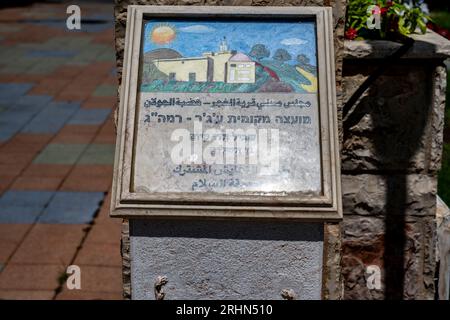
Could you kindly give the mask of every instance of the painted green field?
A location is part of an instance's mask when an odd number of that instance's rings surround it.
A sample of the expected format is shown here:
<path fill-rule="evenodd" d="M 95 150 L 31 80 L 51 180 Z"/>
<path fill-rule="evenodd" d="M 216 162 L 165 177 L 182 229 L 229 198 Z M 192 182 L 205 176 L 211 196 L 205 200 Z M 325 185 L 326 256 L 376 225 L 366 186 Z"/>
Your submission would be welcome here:
<path fill-rule="evenodd" d="M 154 80 L 149 83 L 145 83 L 145 77 L 143 78 L 144 82 L 141 86 L 141 92 L 183 92 L 200 93 L 204 92 L 215 93 L 241 93 L 264 92 L 290 92 L 307 93 L 300 84 L 308 84 L 311 82 L 298 72 L 295 65 L 286 64 L 272 60 L 263 60 L 256 66 L 256 82 L 252 84 L 234 84 L 222 82 L 196 82 L 176 81 L 165 79 Z"/>

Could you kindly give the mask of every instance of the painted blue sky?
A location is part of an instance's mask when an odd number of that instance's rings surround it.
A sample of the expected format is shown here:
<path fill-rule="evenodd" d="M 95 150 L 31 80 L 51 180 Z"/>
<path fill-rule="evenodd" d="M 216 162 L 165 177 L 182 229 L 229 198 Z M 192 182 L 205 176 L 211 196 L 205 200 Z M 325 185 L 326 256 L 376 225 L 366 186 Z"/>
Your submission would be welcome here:
<path fill-rule="evenodd" d="M 234 50 L 248 54 L 254 44 L 261 43 L 265 45 L 270 51 L 272 56 L 278 48 L 285 48 L 290 54 L 294 60 L 298 54 L 304 54 L 309 57 L 311 64 L 316 65 L 316 55 L 315 26 L 314 22 L 305 22 L 257 21 L 214 21 L 154 20 L 150 20 L 145 23 L 144 30 L 144 44 L 143 48 L 144 52 L 150 51 L 159 48 L 168 48 L 176 50 L 185 57 L 200 56 L 206 51 L 212 51 L 217 52 L 221 40 L 226 37 L 229 49 Z M 161 24 L 170 26 L 176 30 L 176 37 L 171 43 L 163 45 L 159 45 L 152 42 L 150 36 L 153 28 Z M 293 59 L 290 63 L 295 63 Z"/>

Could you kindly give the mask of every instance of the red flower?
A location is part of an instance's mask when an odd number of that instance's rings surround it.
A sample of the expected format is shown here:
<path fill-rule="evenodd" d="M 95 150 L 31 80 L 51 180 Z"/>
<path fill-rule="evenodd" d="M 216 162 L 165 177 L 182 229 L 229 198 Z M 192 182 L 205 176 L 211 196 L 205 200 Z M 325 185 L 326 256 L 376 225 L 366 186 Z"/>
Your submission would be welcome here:
<path fill-rule="evenodd" d="M 447 30 L 442 28 L 438 33 L 442 36 L 448 39 L 450 39 L 450 32 Z"/>
<path fill-rule="evenodd" d="M 356 38 L 357 36 L 357 30 L 353 28 L 349 27 L 345 33 L 345 37 L 348 39 L 352 40 Z"/>
<path fill-rule="evenodd" d="M 381 15 L 387 14 L 385 13 L 389 10 L 388 9 L 387 7 L 383 7 L 382 9 L 381 7 Z"/>
<path fill-rule="evenodd" d="M 389 8 L 393 5 L 393 2 L 391 1 L 387 1 L 386 3 L 386 7 Z"/>

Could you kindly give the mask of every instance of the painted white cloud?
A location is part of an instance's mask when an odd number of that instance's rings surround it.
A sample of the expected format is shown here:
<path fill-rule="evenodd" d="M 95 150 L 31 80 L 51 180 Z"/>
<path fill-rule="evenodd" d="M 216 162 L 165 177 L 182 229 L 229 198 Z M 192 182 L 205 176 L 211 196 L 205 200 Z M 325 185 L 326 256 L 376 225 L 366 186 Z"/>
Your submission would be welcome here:
<path fill-rule="evenodd" d="M 281 42 L 281 44 L 289 46 L 296 45 L 300 45 L 308 43 L 306 42 L 308 41 L 297 38 L 286 38 L 288 39 L 283 39 Z"/>
<path fill-rule="evenodd" d="M 190 26 L 184 27 L 177 29 L 182 32 L 193 33 L 206 33 L 215 31 L 215 29 L 214 28 L 203 25 L 194 25 Z"/>

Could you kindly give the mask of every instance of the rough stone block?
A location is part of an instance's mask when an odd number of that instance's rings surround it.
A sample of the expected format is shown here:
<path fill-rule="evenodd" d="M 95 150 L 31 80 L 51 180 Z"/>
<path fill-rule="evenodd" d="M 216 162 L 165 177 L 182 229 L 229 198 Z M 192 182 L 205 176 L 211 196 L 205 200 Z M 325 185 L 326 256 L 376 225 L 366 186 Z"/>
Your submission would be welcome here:
<path fill-rule="evenodd" d="M 443 102 L 445 91 L 442 87 L 443 76 L 441 67 L 426 61 L 420 64 L 414 63 L 401 63 L 386 70 L 369 88 L 357 102 L 355 107 L 344 120 L 344 137 L 342 153 L 342 167 L 343 171 L 380 170 L 392 170 L 408 172 L 417 172 L 436 171 L 439 167 L 442 144 L 443 116 Z M 375 62 L 355 63 L 351 60 L 344 63 L 344 75 L 343 79 L 345 90 L 344 101 L 347 101 L 357 88 L 373 73 L 377 66 Z"/>
<path fill-rule="evenodd" d="M 343 209 L 346 215 L 402 215 L 425 216 L 435 216 L 436 204 L 437 179 L 433 176 L 417 174 L 403 175 L 399 174 L 395 175 L 391 174 L 381 175 L 362 174 L 360 175 L 342 175 Z"/>
<path fill-rule="evenodd" d="M 435 220 L 431 217 L 396 221 L 388 218 L 365 217 L 351 216 L 344 219 L 343 251 L 342 266 L 345 290 L 344 299 L 434 299 L 435 237 Z M 372 274 L 367 268 L 370 266 L 376 266 L 380 268 L 381 289 L 377 289 L 367 285 Z M 398 224 L 394 227 L 392 223 Z"/>

